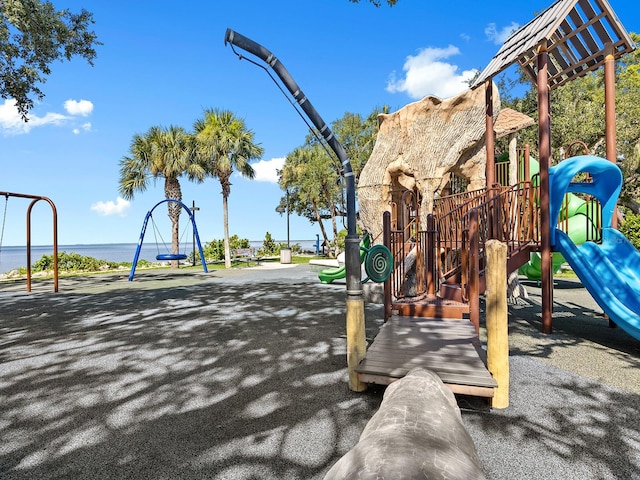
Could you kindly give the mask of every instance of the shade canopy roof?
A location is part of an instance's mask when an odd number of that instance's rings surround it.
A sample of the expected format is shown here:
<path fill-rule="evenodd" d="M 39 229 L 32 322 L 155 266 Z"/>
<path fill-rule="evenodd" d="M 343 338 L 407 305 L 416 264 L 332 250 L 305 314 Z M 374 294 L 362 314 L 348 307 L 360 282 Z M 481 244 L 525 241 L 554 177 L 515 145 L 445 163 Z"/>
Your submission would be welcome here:
<path fill-rule="evenodd" d="M 538 83 L 536 63 L 539 49 L 544 46 L 548 53 L 548 80 L 549 89 L 553 89 L 597 69 L 604 64 L 605 57 L 609 51 L 617 58 L 635 49 L 635 45 L 606 0 L 558 0 L 533 20 L 512 34 L 473 84 L 472 88 L 477 87 L 517 62 L 535 84 Z"/>

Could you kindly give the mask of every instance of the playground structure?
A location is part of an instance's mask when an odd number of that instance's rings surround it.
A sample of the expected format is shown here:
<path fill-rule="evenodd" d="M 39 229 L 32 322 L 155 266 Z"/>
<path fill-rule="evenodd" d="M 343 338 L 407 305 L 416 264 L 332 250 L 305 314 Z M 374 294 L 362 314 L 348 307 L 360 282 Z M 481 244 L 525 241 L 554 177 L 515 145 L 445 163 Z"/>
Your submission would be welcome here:
<path fill-rule="evenodd" d="M 366 277 L 361 280 L 362 284 L 371 280 L 376 283 L 381 283 L 387 280 L 391 274 L 393 266 L 393 261 L 391 253 L 387 247 L 383 245 L 375 245 L 371 246 L 371 236 L 367 231 L 364 235 L 360 243 L 360 264 L 364 266 Z M 338 267 L 326 269 L 319 272 L 318 276 L 322 283 L 328 284 L 335 280 L 345 278 L 346 274 L 346 269 L 344 265 Z"/>
<path fill-rule="evenodd" d="M 572 193 L 566 193 L 558 216 L 560 227 L 569 237 L 574 244 L 580 245 L 588 241 L 600 241 L 601 217 L 601 210 L 597 201 L 592 200 L 591 195 L 584 199 Z M 518 273 L 525 276 L 530 280 L 541 280 L 541 256 L 539 251 L 531 253 L 530 260 L 518 269 Z M 552 255 L 552 271 L 554 275 L 566 261 L 563 255 L 558 251 L 554 251 Z M 531 180 L 533 188 L 537 185 L 539 166 L 534 159 L 529 160 Z"/>
<path fill-rule="evenodd" d="M 588 193 L 596 197 L 602 207 L 602 228 L 601 243 L 587 242 L 579 246 L 564 232 L 559 227 L 551 230 L 551 242 L 566 259 L 596 302 L 607 314 L 613 322 L 635 338 L 640 340 L 640 254 L 622 234 L 612 227 L 616 206 L 616 202 L 622 186 L 622 174 L 616 165 L 604 159 L 591 156 L 580 156 L 569 159 L 550 169 L 550 206 L 552 218 L 556 218 L 560 211 L 562 198 L 567 191 Z M 572 178 L 579 172 L 588 172 L 593 178 L 593 182 L 573 182 Z"/>
<path fill-rule="evenodd" d="M 5 198 L 5 204 L 2 225 L 2 232 L 0 235 L 0 250 L 2 247 L 2 241 L 4 237 L 4 230 L 9 197 L 14 197 L 32 199 L 27 209 L 26 218 L 26 243 L 27 265 L 26 267 L 27 271 L 26 288 L 27 292 L 31 292 L 31 216 L 32 210 L 36 203 L 42 200 L 46 201 L 51 206 L 52 212 L 53 236 L 53 270 L 54 292 L 58 292 L 59 287 L 58 276 L 58 249 L 57 226 L 57 210 L 52 200 L 47 197 L 27 194 L 6 192 L 0 192 Z"/>
<path fill-rule="evenodd" d="M 194 238 L 198 248 L 204 272 L 208 273 L 206 262 L 198 233 L 194 215 L 190 209 L 185 204 L 178 200 L 172 199 L 165 199 L 154 205 L 146 214 L 132 264 L 131 270 L 128 278 L 129 282 L 133 280 L 141 249 L 149 220 L 153 221 L 152 213 L 155 208 L 164 203 L 176 203 L 186 211 L 192 224 Z M 187 255 L 183 253 L 172 252 L 164 253 L 159 252 L 155 259 L 162 261 L 177 261 L 187 259 Z"/>
<path fill-rule="evenodd" d="M 470 96 L 479 97 L 484 85 L 484 107 L 469 109 L 476 116 L 468 128 L 450 120 L 457 118 L 451 110 L 445 110 L 442 118 L 448 120 L 446 137 L 459 150 L 446 162 L 452 173 L 476 172 L 480 159 L 484 167 L 484 187 L 451 196 L 434 197 L 444 178 L 409 178 L 417 169 L 395 162 L 388 175 L 412 194 L 407 196 L 403 193 L 384 206 L 382 229 L 379 215 L 363 211 L 363 197 L 360 198 L 360 215 L 364 228 L 381 241 L 393 255 L 394 263 L 390 277 L 384 282 L 385 324 L 367 352 L 365 336 L 358 238 L 355 232 L 355 202 L 352 170 L 343 149 L 276 56 L 263 47 L 228 28 L 224 40 L 255 55 L 273 69 L 297 103 L 337 155 L 343 166 L 347 189 L 348 232 L 346 246 L 347 308 L 347 362 L 350 389 L 361 392 L 370 383 L 388 384 L 404 376 L 411 367 L 422 366 L 436 371 L 454 392 L 493 397 L 494 391 L 505 390 L 504 378 L 494 379 L 484 366 L 483 355 L 478 346 L 479 314 L 479 296 L 486 286 L 485 266 L 489 263 L 485 257 L 489 245 L 506 244 L 506 271 L 513 272 L 529 260 L 532 252 L 539 251 L 541 256 L 542 312 L 542 330 L 549 334 L 552 329 L 553 283 L 552 254 L 555 248 L 566 256 L 574 256 L 569 247 L 552 243 L 563 234 L 554 234 L 556 221 L 551 215 L 551 134 L 549 94 L 551 90 L 601 67 L 605 70 L 605 102 L 606 158 L 615 168 L 616 156 L 615 121 L 615 60 L 634 49 L 635 45 L 605 0 L 558 0 L 528 24 L 512 34 L 472 86 Z M 496 182 L 495 137 L 498 102 L 493 78 L 514 63 L 518 64 L 536 86 L 538 94 L 539 183 L 535 186 L 528 180 L 504 188 Z M 415 132 L 428 130 L 411 129 L 413 136 L 403 136 L 405 141 L 423 142 Z M 495 317 L 495 302 L 487 302 L 487 319 Z M 603 225 L 603 237 L 613 237 L 606 228 L 615 227 L 615 217 L 611 216 L 612 225 Z M 384 147 L 379 134 L 372 157 Z M 637 293 L 632 279 L 626 284 L 630 295 Z M 366 183 L 364 170 L 359 181 L 359 196 Z M 431 97 L 425 100 L 436 106 L 446 102 Z M 458 136 L 473 130 L 463 144 Z M 605 247 L 603 254 L 611 254 L 616 248 Z M 594 168 L 588 162 L 580 167 L 589 170 Z M 496 349 L 487 341 L 488 354 Z M 476 135 L 483 124 L 484 135 Z M 470 323 L 457 320 L 469 316 Z M 597 193 L 595 188 L 587 187 L 589 193 Z M 489 338 L 496 338 L 495 332 L 488 332 Z M 425 317 L 424 321 L 415 321 L 415 317 Z M 500 335 L 506 339 L 506 329 Z"/>
<path fill-rule="evenodd" d="M 318 272 L 318 276 L 321 282 L 325 284 L 331 283 L 336 280 L 345 278 L 346 274 L 346 268 L 344 264 L 334 268 L 330 268 L 322 270 Z M 367 250 L 370 246 L 371 242 L 370 235 L 366 233 L 360 244 L 360 265 L 364 261 Z"/>
<path fill-rule="evenodd" d="M 405 179 L 399 184 L 410 185 L 415 201 L 395 201 L 386 207 L 383 217 L 383 241 L 393 253 L 394 271 L 385 285 L 385 321 L 393 325 L 381 329 L 379 342 L 401 342 L 393 330 L 398 328 L 398 317 L 438 319 L 469 318 L 478 335 L 480 318 L 480 295 L 487 287 L 487 244 L 494 239 L 506 245 L 506 273 L 514 273 L 535 255 L 539 257 L 538 277 L 542 285 L 542 331 L 550 334 L 552 325 L 554 255 L 568 262 L 599 305 L 611 320 L 635 338 L 640 339 L 640 279 L 637 273 L 640 262 L 640 254 L 615 228 L 614 206 L 621 186 L 621 173 L 616 165 L 614 60 L 636 48 L 606 1 L 560 0 L 510 37 L 471 88 L 476 90 L 485 85 L 485 188 L 424 199 L 424 186 L 430 179 L 416 179 L 412 187 Z M 539 175 L 532 181 L 530 176 L 515 183 L 500 184 L 494 152 L 496 105 L 492 78 L 516 61 L 537 87 L 539 110 Z M 600 67 L 605 69 L 606 159 L 590 156 L 568 158 L 551 167 L 549 91 Z M 377 336 L 365 357 L 356 369 L 364 382 L 386 384 L 402 377 L 411 366 L 428 365 L 440 370 L 454 391 L 493 396 L 495 390 L 478 378 L 452 379 L 451 368 L 457 368 L 456 376 L 470 371 L 463 362 L 447 364 L 435 354 L 401 358 L 377 348 Z M 411 345 L 423 345 L 422 352 L 439 350 L 428 336 L 420 336 L 416 327 Z M 575 181 L 579 172 L 591 175 L 586 181 Z M 585 193 L 594 199 L 585 202 L 576 193 Z M 530 172 L 529 159 L 528 150 L 525 155 L 526 172 Z M 487 302 L 487 319 L 491 314 L 492 302 Z M 405 168 L 398 174 L 405 177 L 410 170 Z"/>

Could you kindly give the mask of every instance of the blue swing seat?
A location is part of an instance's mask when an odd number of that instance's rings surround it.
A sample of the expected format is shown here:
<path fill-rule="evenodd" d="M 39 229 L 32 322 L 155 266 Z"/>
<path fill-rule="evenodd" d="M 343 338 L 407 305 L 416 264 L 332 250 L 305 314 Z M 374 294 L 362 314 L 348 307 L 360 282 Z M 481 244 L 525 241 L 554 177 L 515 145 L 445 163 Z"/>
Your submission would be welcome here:
<path fill-rule="evenodd" d="M 177 254 L 167 253 L 165 254 L 159 254 L 156 256 L 156 260 L 163 261 L 185 260 L 189 257 L 185 254 Z"/>

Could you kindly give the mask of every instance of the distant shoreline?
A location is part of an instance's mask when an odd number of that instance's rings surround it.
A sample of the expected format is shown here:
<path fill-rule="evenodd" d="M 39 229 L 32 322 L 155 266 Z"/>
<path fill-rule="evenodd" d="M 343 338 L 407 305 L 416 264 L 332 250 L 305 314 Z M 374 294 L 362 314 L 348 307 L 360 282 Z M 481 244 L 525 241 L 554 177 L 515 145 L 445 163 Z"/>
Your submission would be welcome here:
<path fill-rule="evenodd" d="M 108 243 L 104 244 L 58 244 L 58 252 L 76 253 L 83 256 L 92 257 L 98 260 L 121 263 L 125 262 L 132 263 L 138 244 L 134 243 Z M 27 246 L 1 246 L 0 251 L 0 273 L 6 273 L 21 268 L 26 268 L 27 264 Z M 139 260 L 145 260 L 157 264 L 156 256 L 160 253 L 168 253 L 168 246 L 151 241 L 142 243 Z M 53 245 L 31 245 L 31 265 L 37 262 L 44 255 L 53 255 Z M 290 240 L 290 245 L 299 244 L 303 251 L 315 251 L 315 240 Z M 180 246 L 180 252 L 189 255 L 193 250 L 193 242 L 183 242 Z M 262 248 L 264 241 L 250 241 L 251 248 Z M 282 241 L 276 240 L 276 243 L 287 243 Z M 203 242 L 202 247 L 206 247 Z"/>
<path fill-rule="evenodd" d="M 137 242 L 123 242 L 119 243 L 90 243 L 68 244 L 58 244 L 58 251 L 65 249 L 62 247 L 78 247 L 82 248 L 102 246 L 128 246 L 132 245 L 137 246 Z M 315 247 L 316 240 L 289 240 L 290 245 L 300 244 L 302 246 L 311 244 Z M 19 248 L 26 249 L 26 245 L 1 245 L 0 251 L 4 249 L 17 249 Z M 53 244 L 48 244 L 46 245 L 31 245 L 32 249 L 53 249 Z M 264 243 L 264 240 L 250 240 L 249 242 L 252 247 L 257 246 L 262 247 Z M 147 241 L 143 243 L 143 247 L 155 246 L 156 243 Z M 283 240 L 274 240 L 275 244 L 287 243 L 287 239 Z M 191 241 L 187 242 L 181 242 L 181 246 L 188 245 L 186 246 L 193 245 Z M 202 242 L 202 246 L 204 247 L 207 242 Z"/>

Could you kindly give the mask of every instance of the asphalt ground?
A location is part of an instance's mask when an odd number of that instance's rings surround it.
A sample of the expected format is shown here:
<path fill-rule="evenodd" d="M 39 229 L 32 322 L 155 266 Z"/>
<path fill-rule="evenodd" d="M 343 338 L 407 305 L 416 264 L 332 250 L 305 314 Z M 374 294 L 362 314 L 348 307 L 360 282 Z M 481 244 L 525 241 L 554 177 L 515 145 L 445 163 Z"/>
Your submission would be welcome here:
<path fill-rule="evenodd" d="M 385 388 L 373 386 L 363 393 L 353 393 L 347 387 L 344 282 L 323 286 L 309 265 L 273 265 L 208 272 L 193 269 L 138 271 L 132 283 L 127 281 L 128 272 L 61 278 L 58 293 L 53 293 L 52 281 L 34 281 L 32 293 L 26 293 L 23 282 L 0 282 L 0 479 L 96 478 L 101 479 L 322 479 L 327 470 L 357 442 L 360 433 L 379 405 Z M 510 305 L 510 406 L 505 410 L 489 409 L 478 399 L 459 397 L 459 403 L 488 479 L 640 478 L 640 343 L 609 324 L 578 281 L 562 279 L 554 287 L 554 334 L 540 334 L 539 287 L 527 283 L 529 298 Z M 382 323 L 382 305 L 366 302 L 367 339 L 371 342 Z"/>

